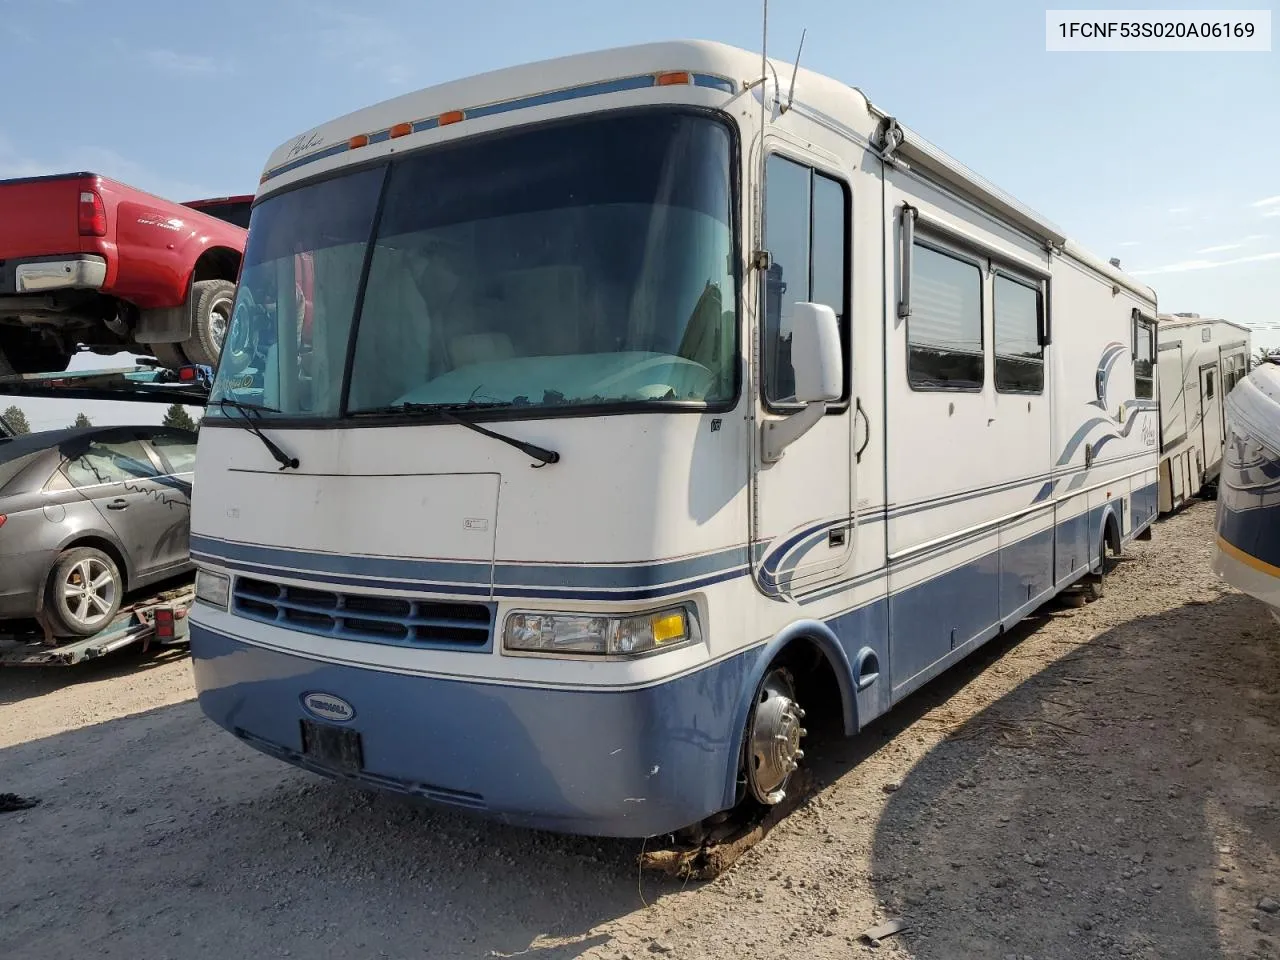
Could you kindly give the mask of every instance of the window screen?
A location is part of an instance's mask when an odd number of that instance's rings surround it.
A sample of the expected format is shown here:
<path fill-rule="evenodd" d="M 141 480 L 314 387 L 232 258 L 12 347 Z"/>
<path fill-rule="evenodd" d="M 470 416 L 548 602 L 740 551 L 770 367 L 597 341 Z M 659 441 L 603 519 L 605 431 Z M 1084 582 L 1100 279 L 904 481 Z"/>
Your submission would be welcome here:
<path fill-rule="evenodd" d="M 929 390 L 980 390 L 984 382 L 984 348 L 982 322 L 982 273 L 976 264 L 916 242 L 912 252 L 912 307 L 907 324 L 909 381 L 913 388 Z"/>

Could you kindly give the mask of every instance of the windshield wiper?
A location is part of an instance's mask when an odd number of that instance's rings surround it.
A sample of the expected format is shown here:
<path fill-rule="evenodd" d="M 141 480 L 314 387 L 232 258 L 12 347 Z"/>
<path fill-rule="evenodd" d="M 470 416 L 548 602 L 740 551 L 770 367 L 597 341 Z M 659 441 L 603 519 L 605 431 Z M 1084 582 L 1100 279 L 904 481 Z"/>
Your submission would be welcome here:
<path fill-rule="evenodd" d="M 259 428 L 254 420 L 262 418 L 261 408 L 253 405 L 247 405 L 228 397 L 223 397 L 218 402 L 225 414 L 227 405 L 236 410 L 240 415 L 246 428 L 256 435 L 280 465 L 280 470 L 297 469 L 300 465 L 300 461 L 295 457 L 290 457 L 266 435 Z"/>
<path fill-rule="evenodd" d="M 473 402 L 446 404 L 430 404 L 406 402 L 372 410 L 360 411 L 361 415 L 374 415 L 390 413 L 430 413 L 518 449 L 540 462 L 535 468 L 560 461 L 558 452 L 489 430 L 460 415 L 459 411 L 507 408 L 518 405 L 507 402 Z"/>

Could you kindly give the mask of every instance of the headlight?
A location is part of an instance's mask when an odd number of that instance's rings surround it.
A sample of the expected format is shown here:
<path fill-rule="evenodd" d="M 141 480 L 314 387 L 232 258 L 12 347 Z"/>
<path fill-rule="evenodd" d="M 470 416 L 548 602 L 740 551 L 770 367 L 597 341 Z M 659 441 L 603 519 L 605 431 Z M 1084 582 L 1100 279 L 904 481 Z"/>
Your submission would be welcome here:
<path fill-rule="evenodd" d="M 200 601 L 224 610 L 229 607 L 230 580 L 228 576 L 199 569 L 196 574 L 196 597 Z"/>
<path fill-rule="evenodd" d="M 548 613 L 514 613 L 507 617 L 504 632 L 504 649 L 512 651 L 573 655 L 633 656 L 682 645 L 697 638 L 697 622 L 686 608 L 680 607 L 642 615 L 622 618 Z"/>

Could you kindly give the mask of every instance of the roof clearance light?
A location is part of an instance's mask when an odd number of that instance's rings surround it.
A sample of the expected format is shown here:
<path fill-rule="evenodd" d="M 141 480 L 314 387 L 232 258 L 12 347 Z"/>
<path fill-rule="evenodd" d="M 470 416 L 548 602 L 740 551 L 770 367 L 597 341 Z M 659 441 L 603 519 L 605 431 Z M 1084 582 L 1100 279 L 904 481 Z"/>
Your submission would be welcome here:
<path fill-rule="evenodd" d="M 407 122 L 402 122 L 391 127 L 389 133 L 390 138 L 398 138 L 412 133 L 413 128 L 411 123 Z"/>
<path fill-rule="evenodd" d="M 460 110 L 455 110 L 441 114 L 438 120 L 439 127 L 459 122 L 464 119 L 464 113 Z"/>
<path fill-rule="evenodd" d="M 369 142 L 369 136 L 366 134 L 359 134 L 349 138 L 348 143 L 349 149 L 354 149 L 366 146 Z"/>
<path fill-rule="evenodd" d="M 657 86 L 680 85 L 686 85 L 691 83 L 691 76 L 689 72 L 685 71 L 659 73 L 657 76 Z"/>

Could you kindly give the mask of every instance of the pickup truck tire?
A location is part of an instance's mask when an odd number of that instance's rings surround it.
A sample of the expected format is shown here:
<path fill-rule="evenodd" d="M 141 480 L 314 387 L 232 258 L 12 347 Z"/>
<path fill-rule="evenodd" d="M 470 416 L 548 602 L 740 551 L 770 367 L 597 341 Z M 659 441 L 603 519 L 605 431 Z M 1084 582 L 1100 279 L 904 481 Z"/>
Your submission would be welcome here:
<path fill-rule="evenodd" d="M 57 373 L 65 371 L 69 365 L 72 354 L 43 338 L 37 333 L 18 326 L 0 327 L 0 376 L 19 374 L 42 373 Z"/>
<path fill-rule="evenodd" d="M 189 301 L 191 336 L 181 344 L 183 352 L 191 363 L 206 365 L 212 367 L 216 366 L 229 325 L 235 296 L 235 284 L 225 280 L 204 280 L 193 283 Z"/>
<path fill-rule="evenodd" d="M 46 587 L 44 611 L 54 635 L 66 637 L 91 637 L 110 624 L 120 608 L 124 592 L 123 578 L 114 560 L 104 552 L 94 547 L 73 547 L 61 553 L 50 574 Z"/>

